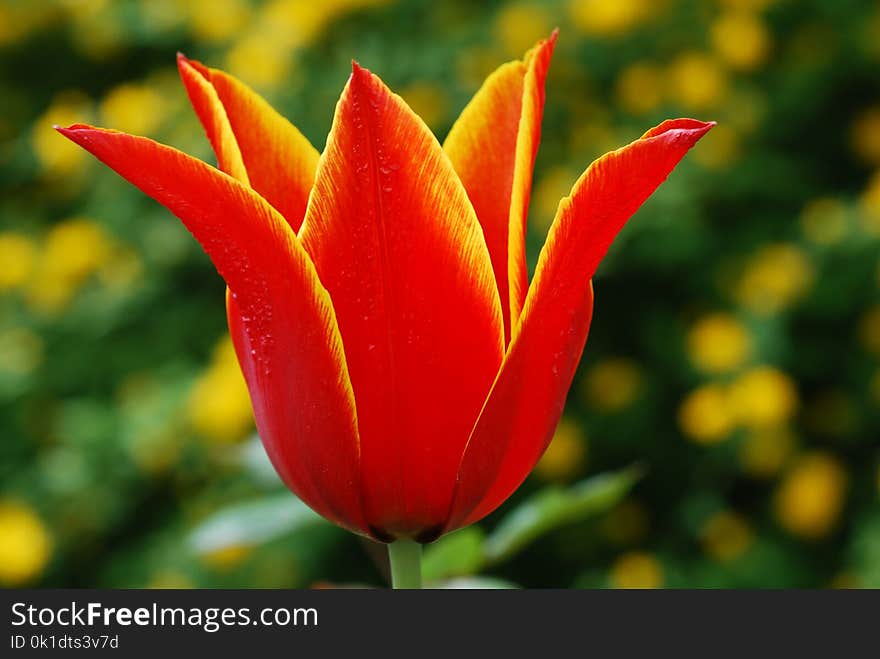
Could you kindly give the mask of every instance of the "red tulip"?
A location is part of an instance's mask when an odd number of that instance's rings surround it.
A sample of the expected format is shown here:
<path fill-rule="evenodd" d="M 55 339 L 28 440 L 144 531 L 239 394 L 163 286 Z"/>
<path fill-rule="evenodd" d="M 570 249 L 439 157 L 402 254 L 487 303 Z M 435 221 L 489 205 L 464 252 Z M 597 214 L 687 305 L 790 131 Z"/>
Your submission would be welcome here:
<path fill-rule="evenodd" d="M 529 284 L 525 256 L 526 216 L 544 101 L 544 81 L 555 42 L 555 34 L 517 61 L 504 64 L 487 79 L 441 145 L 417 116 L 373 74 L 356 64 L 342 93 L 323 155 L 262 99 L 232 76 L 179 56 L 179 69 L 188 93 L 216 153 L 220 170 L 149 139 L 82 125 L 58 129 L 178 216 L 201 244 L 228 285 L 227 309 L 230 331 L 251 396 L 257 427 L 273 464 L 288 487 L 323 516 L 344 527 L 380 540 L 411 539 L 425 542 L 484 517 L 502 503 L 526 477 L 551 439 L 587 337 L 593 302 L 591 278 L 617 232 L 712 124 L 686 119 L 666 121 L 632 143 L 593 162 L 561 204 Z"/>

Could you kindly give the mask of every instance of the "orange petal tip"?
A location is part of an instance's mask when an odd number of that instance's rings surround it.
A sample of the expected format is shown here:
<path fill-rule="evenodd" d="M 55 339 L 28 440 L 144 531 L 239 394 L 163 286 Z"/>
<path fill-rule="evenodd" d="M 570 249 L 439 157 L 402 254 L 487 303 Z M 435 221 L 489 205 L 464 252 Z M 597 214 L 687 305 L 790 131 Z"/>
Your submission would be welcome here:
<path fill-rule="evenodd" d="M 182 52 L 178 51 L 176 55 L 176 60 L 178 68 L 181 72 L 184 68 L 192 68 L 192 63 L 190 59 L 185 56 Z"/>
<path fill-rule="evenodd" d="M 192 70 L 203 76 L 201 77 L 209 78 L 209 70 L 207 67 L 197 60 L 188 58 L 182 52 L 178 51 L 176 55 L 176 59 L 178 70 L 183 77 L 185 70 Z"/>

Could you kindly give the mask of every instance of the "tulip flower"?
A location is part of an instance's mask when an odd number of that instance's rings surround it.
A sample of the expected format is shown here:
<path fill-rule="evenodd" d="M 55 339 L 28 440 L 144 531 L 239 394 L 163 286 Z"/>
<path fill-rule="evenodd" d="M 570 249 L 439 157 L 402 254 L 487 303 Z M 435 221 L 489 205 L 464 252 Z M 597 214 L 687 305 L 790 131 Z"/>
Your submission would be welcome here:
<path fill-rule="evenodd" d="M 593 305 L 592 276 L 616 234 L 712 124 L 689 119 L 668 120 L 589 166 L 562 201 L 529 283 L 525 255 L 526 217 L 544 102 L 544 83 L 556 39 L 555 35 L 493 72 L 463 111 L 442 146 L 416 114 L 376 76 L 356 63 L 340 97 L 323 154 L 251 89 L 229 75 L 179 55 L 182 81 L 216 154 L 219 169 L 149 139 L 79 124 L 58 130 L 178 216 L 209 255 L 226 284 L 229 329 L 251 397 L 257 428 L 271 461 L 286 485 L 319 514 L 341 526 L 389 545 L 398 585 L 417 585 L 413 567 L 421 544 L 483 518 L 507 499 L 529 474 L 553 435 L 587 337 Z"/>

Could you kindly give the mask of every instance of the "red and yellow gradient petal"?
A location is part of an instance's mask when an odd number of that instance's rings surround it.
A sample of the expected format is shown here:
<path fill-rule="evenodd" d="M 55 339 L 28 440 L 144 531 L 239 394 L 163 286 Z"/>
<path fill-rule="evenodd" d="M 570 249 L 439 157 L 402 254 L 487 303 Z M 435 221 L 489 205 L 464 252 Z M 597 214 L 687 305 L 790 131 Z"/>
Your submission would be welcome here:
<path fill-rule="evenodd" d="M 520 485 L 548 445 L 562 411 L 565 399 L 586 341 L 593 302 L 591 278 L 618 231 L 663 181 L 686 153 L 714 124 L 681 118 L 661 124 L 630 145 L 606 155 L 592 164 L 576 183 L 570 196 L 561 202 L 538 263 L 519 324 L 514 329 L 513 338 L 500 373 L 477 422 L 462 459 L 457 488 L 446 531 L 475 522 L 495 509 Z"/>
<path fill-rule="evenodd" d="M 332 298 L 344 345 L 358 409 L 365 510 L 369 524 L 383 537 L 436 537 L 446 517 L 464 445 L 502 360 L 504 340 L 501 310 L 488 251 L 479 225 L 465 191 L 435 138 L 399 96 L 392 93 L 378 78 L 356 64 L 338 104 L 300 236 Z"/>
<path fill-rule="evenodd" d="M 444 144 L 444 148 L 463 183 L 483 229 L 491 257 L 502 306 L 507 342 L 519 317 L 528 287 L 525 247 L 526 224 L 535 156 L 538 148 L 545 95 L 544 84 L 556 40 L 556 31 L 552 36 L 536 45 L 521 61 L 507 62 L 490 75 L 454 124 Z"/>
<path fill-rule="evenodd" d="M 234 77 L 178 54 L 178 68 L 189 97 L 215 151 L 220 169 L 251 186 L 285 217 L 294 231 L 298 231 L 302 222 L 315 175 L 319 154 L 307 139 L 286 119 L 277 112 L 259 95 Z"/>
<path fill-rule="evenodd" d="M 331 300 L 320 282 L 312 262 L 284 218 L 252 189 L 198 160 L 148 139 L 81 125 L 58 130 L 178 216 L 204 248 L 230 289 L 232 334 L 252 400 L 258 429 L 272 462 L 287 485 L 318 513 L 353 531 L 367 532 L 359 495 L 359 451 L 356 410 L 341 340 Z"/>

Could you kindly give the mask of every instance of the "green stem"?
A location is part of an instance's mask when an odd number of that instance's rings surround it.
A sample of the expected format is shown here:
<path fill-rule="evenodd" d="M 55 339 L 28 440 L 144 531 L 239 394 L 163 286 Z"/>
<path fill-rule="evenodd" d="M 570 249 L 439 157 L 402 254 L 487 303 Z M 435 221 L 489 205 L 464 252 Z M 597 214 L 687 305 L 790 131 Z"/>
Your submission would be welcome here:
<path fill-rule="evenodd" d="M 421 569 L 421 562 L 422 544 L 408 540 L 399 540 L 388 544 L 388 549 L 392 580 L 392 588 L 397 589 L 418 589 L 422 588 Z"/>

